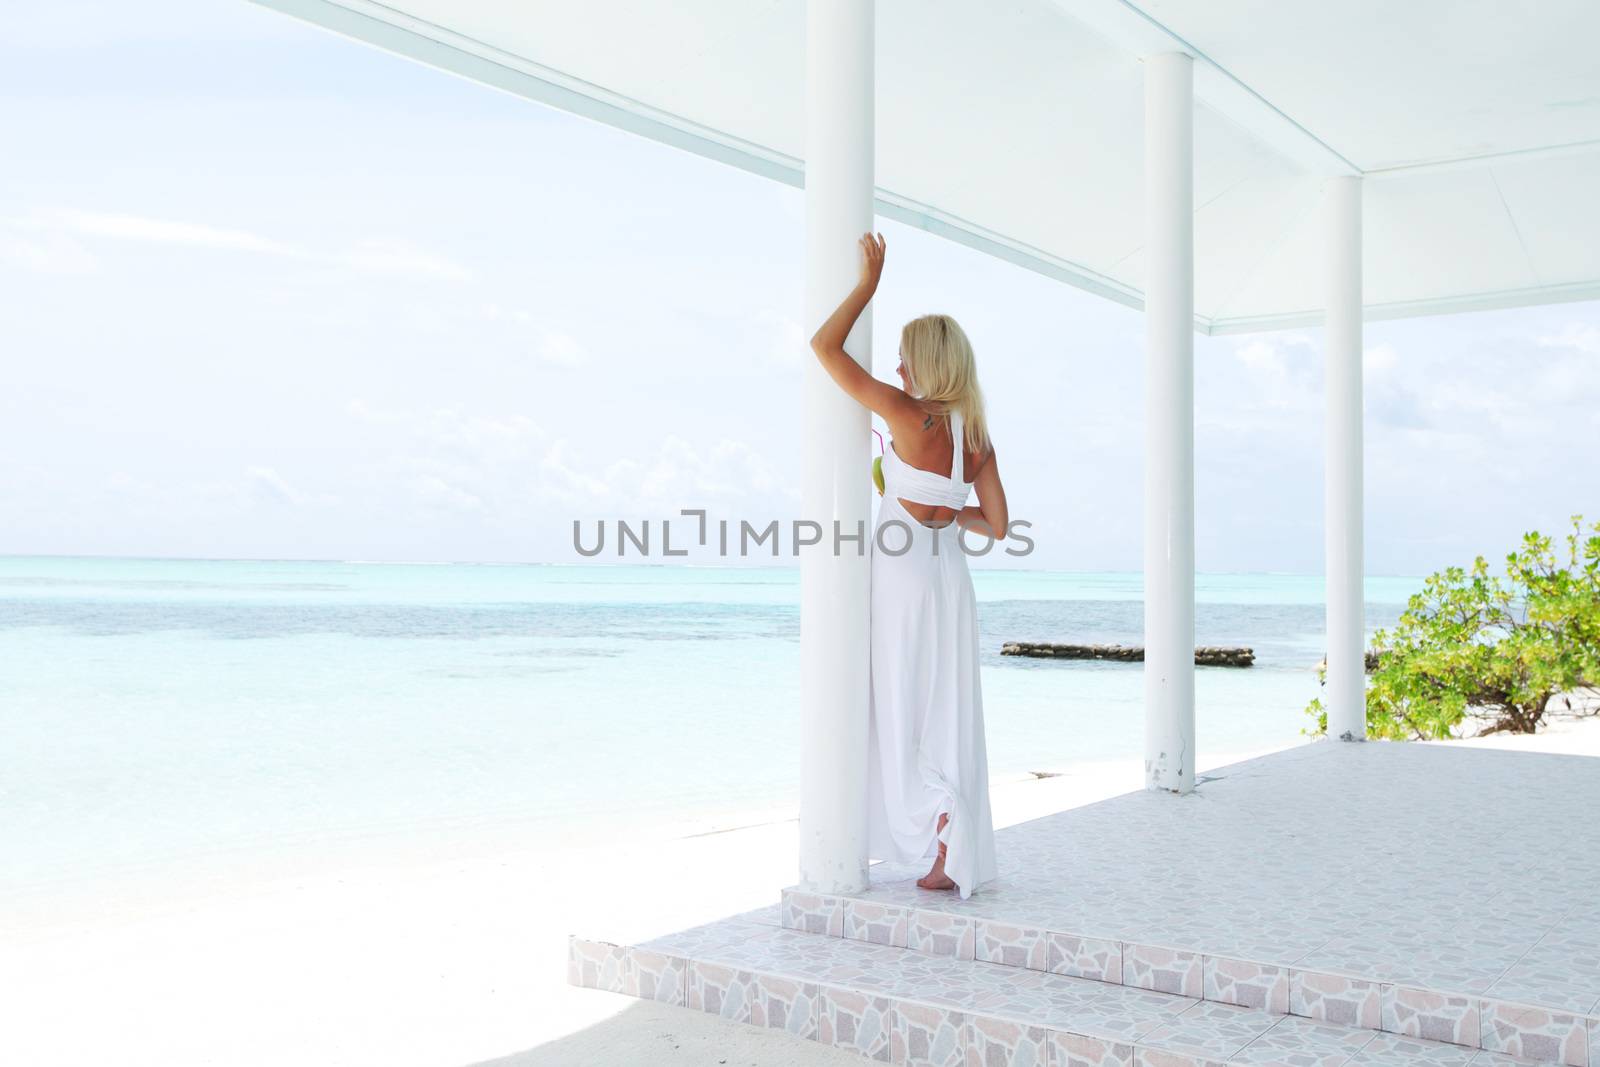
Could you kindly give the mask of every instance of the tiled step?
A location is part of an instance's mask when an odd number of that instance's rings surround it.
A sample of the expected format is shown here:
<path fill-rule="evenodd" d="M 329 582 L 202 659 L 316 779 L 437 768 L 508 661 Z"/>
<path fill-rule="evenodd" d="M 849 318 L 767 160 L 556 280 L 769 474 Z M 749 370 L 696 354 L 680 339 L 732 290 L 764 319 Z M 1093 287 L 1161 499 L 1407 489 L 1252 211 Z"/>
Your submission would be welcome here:
<path fill-rule="evenodd" d="M 1123 939 L 1107 932 L 1048 927 L 1011 916 L 1002 890 L 982 902 L 917 889 L 886 866 L 874 874 L 874 887 L 859 896 L 829 896 L 792 888 L 783 890 L 779 921 L 790 930 L 985 964 L 1049 973 L 1360 1029 L 1430 1040 L 1575 1067 L 1600 1067 L 1600 1016 L 1552 1006 L 1393 980 L 1393 972 L 1325 969 L 1295 962 L 1318 957 L 1293 950 L 1274 957 L 1272 948 L 1261 948 L 1253 958 L 1210 950 L 1204 941 L 1182 945 Z M 1018 916 L 1036 916 L 1047 910 L 1032 901 L 1013 909 Z"/>
<path fill-rule="evenodd" d="M 796 1035 L 857 1051 L 870 1059 L 922 1067 L 1205 1067 L 1226 1062 L 1311 1067 L 1387 1067 L 1404 1064 L 1486 1067 L 1529 1062 L 1487 1051 L 1039 970 L 931 954 L 841 937 L 808 933 L 738 917 L 629 947 L 573 938 L 570 948 L 569 979 L 574 983 L 716 1013 L 734 1022 L 784 1029 Z"/>

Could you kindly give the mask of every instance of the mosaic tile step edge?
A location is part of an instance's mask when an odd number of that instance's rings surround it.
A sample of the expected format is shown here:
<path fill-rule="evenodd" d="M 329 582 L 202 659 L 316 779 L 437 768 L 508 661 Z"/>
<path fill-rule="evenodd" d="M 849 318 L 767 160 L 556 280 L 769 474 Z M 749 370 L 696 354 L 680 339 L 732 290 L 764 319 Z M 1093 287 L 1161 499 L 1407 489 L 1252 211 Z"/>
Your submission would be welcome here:
<path fill-rule="evenodd" d="M 1208 1067 L 1226 1062 L 1334 1067 L 1389 1067 L 1396 1064 L 1487 1067 L 1542 1063 L 1600 1067 L 1600 1030 L 1591 1019 L 1579 1042 L 1523 1038 L 1486 1025 L 1473 1045 L 1351 1026 L 1219 1003 L 984 963 L 942 959 L 884 946 L 861 945 L 729 920 L 631 947 L 573 937 L 569 943 L 569 983 L 716 1014 L 728 1021 L 783 1030 L 888 1063 L 950 1067 L 1027 1064 L 1033 1067 Z"/>
<path fill-rule="evenodd" d="M 793 887 L 783 890 L 779 918 L 784 928 L 816 936 L 853 940 L 937 956 L 1088 979 L 1345 1026 L 1528 1056 L 1536 1061 L 1600 1067 L 1600 1047 L 1595 1048 L 1600 1012 L 1585 1014 L 1551 1006 L 1407 984 L 1349 973 L 1334 973 L 1209 953 L 1203 949 L 1141 943 L 1027 926 L 972 914 L 914 907 L 852 897 L 815 894 Z"/>

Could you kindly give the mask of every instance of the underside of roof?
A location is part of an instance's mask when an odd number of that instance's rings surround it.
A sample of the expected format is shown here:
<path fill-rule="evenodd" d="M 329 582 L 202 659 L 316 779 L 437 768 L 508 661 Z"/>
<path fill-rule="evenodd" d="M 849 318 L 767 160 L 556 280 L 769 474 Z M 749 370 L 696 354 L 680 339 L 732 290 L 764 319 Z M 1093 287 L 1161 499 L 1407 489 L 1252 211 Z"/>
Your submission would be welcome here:
<path fill-rule="evenodd" d="M 1364 175 L 1364 300 L 1368 319 L 1600 298 L 1600 67 L 1600 4 L 1587 0 L 1510 4 L 1492 0 L 1005 0 L 877 0 L 877 209 L 883 214 L 1137 308 L 1142 303 L 1143 55 L 1180 50 L 1195 56 L 1195 306 L 1198 331 L 1226 333 L 1313 324 L 1321 321 L 1320 189 L 1330 174 Z M 805 0 L 392 0 L 257 0 L 269 6 L 418 61 L 797 186 L 803 184 Z"/>

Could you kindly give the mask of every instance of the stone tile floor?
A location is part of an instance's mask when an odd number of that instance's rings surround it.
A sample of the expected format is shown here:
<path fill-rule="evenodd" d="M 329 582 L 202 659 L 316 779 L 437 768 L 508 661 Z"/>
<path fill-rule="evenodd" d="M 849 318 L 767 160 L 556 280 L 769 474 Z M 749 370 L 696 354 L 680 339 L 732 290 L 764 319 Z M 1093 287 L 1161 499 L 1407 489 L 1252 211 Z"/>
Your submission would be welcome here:
<path fill-rule="evenodd" d="M 1323 742 L 1222 768 L 1186 797 L 1137 792 L 1005 829 L 997 834 L 1000 880 L 966 900 L 914 886 L 919 870 L 878 864 L 862 900 L 1149 946 L 1165 946 L 1224 957 L 1593 1014 L 1600 1009 L 1600 762 L 1592 758 L 1403 744 Z"/>
<path fill-rule="evenodd" d="M 876 866 L 869 890 L 849 897 L 785 890 L 780 904 L 630 947 L 573 939 L 569 974 L 572 982 L 653 998 L 792 1033 L 900 1064 L 1203 1067 L 1225 1061 L 1305 1067 L 1545 1063 L 1600 1066 L 1600 759 L 1439 746 L 1317 743 L 1221 769 L 1186 797 L 1136 792 L 1000 831 L 1000 879 L 967 899 L 915 888 L 916 869 Z"/>

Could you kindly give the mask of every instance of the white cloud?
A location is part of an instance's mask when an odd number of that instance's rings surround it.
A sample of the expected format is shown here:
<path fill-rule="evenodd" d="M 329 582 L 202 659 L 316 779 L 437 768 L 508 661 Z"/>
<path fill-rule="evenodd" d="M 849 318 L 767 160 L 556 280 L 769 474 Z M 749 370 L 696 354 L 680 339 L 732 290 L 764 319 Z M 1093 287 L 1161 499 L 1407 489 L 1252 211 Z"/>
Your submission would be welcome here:
<path fill-rule="evenodd" d="M 1366 348 L 1363 353 L 1363 404 L 1368 419 L 1374 426 L 1402 430 L 1421 430 L 1431 428 L 1432 422 L 1429 400 L 1409 382 L 1397 350 L 1389 343 L 1380 343 Z"/>
<path fill-rule="evenodd" d="M 724 495 L 741 495 L 749 491 L 764 492 L 774 489 L 777 484 L 776 474 L 764 456 L 745 443 L 723 439 L 716 444 L 703 464 L 704 469 L 709 472 Z"/>
<path fill-rule="evenodd" d="M 351 248 L 333 250 L 309 248 L 245 230 L 170 219 L 69 209 L 37 212 L 27 217 L 0 220 L 0 227 L 13 231 L 46 235 L 45 239 L 62 236 L 236 252 L 295 260 L 377 275 L 399 275 L 459 282 L 471 279 L 468 269 L 404 241 L 387 239 L 364 241 Z"/>
<path fill-rule="evenodd" d="M 404 412 L 378 410 L 362 398 L 353 398 L 347 405 L 347 412 L 358 421 L 376 425 L 391 425 L 405 422 L 408 417 Z"/>
<path fill-rule="evenodd" d="M 333 262 L 369 273 L 431 277 L 449 281 L 467 281 L 472 276 L 464 267 L 430 253 L 402 240 L 365 241 L 353 249 L 333 257 Z"/>
<path fill-rule="evenodd" d="M 1387 373 L 1395 368 L 1399 362 L 1397 352 L 1392 346 L 1385 343 L 1381 343 L 1365 349 L 1363 356 L 1363 367 L 1364 375 L 1370 376 Z"/>
<path fill-rule="evenodd" d="M 477 461 L 492 463 L 511 462 L 529 457 L 535 445 L 543 441 L 546 433 L 527 416 L 516 414 L 500 418 L 484 415 L 465 415 L 452 408 L 437 410 L 430 419 L 428 434 L 432 444 Z"/>
<path fill-rule="evenodd" d="M 1427 360 L 1413 357 L 1409 366 L 1401 357 L 1399 350 L 1389 343 L 1378 343 L 1366 348 L 1363 354 L 1363 402 L 1368 421 L 1375 427 L 1406 431 L 1437 431 L 1437 413 L 1448 409 L 1449 404 L 1441 402 L 1441 388 L 1448 389 L 1450 385 L 1427 379 Z M 1448 431 L 1455 432 L 1456 427 L 1450 426 Z"/>
<path fill-rule="evenodd" d="M 460 307 L 450 313 L 466 319 L 493 323 L 506 330 L 517 345 L 532 343 L 532 355 L 537 361 L 554 366 L 569 368 L 582 366 L 589 361 L 589 354 L 583 345 L 572 335 L 557 329 L 538 328 L 535 315 L 522 308 L 508 308 L 494 301 L 471 307 Z"/>
<path fill-rule="evenodd" d="M 9 265 L 28 273 L 63 276 L 79 276 L 93 273 L 98 267 L 99 261 L 82 242 L 69 234 L 56 232 L 28 233 L 13 225 L 7 220 L 0 227 L 0 264 Z"/>
<path fill-rule="evenodd" d="M 694 506 L 703 502 L 738 500 L 750 494 L 770 491 L 778 484 L 773 469 L 763 456 L 745 443 L 723 439 L 704 454 L 691 443 L 676 435 L 667 435 L 649 462 L 621 461 L 608 468 L 606 479 L 625 498 L 657 506 Z"/>
<path fill-rule="evenodd" d="M 58 224 L 69 231 L 86 236 L 153 243 L 236 250 L 282 256 L 298 256 L 302 254 L 292 246 L 243 230 L 216 227 L 180 221 L 78 211 L 64 211 L 55 215 Z"/>
<path fill-rule="evenodd" d="M 1269 408 L 1288 409 L 1304 406 L 1313 394 L 1321 366 L 1316 347 L 1308 336 L 1300 333 L 1256 338 L 1236 345 L 1233 350 L 1234 357 L 1244 370 L 1260 404 Z"/>
<path fill-rule="evenodd" d="M 1253 370 L 1277 373 L 1282 366 L 1282 355 L 1277 345 L 1265 340 L 1254 340 L 1237 345 L 1234 350 L 1234 357 L 1247 367 Z"/>
<path fill-rule="evenodd" d="M 770 343 L 765 355 L 769 361 L 780 366 L 798 366 L 808 350 L 808 343 L 803 329 L 794 318 L 769 311 L 762 311 L 755 318 L 758 326 L 770 336 Z"/>
<path fill-rule="evenodd" d="M 264 502 L 300 506 L 304 500 L 303 496 L 275 471 L 271 467 L 253 466 L 246 470 L 246 485 L 248 490 L 255 499 Z"/>
<path fill-rule="evenodd" d="M 597 474 L 591 472 L 566 439 L 556 441 L 546 452 L 539 467 L 541 487 L 559 500 L 605 501 L 617 507 L 675 511 L 679 508 L 721 503 L 740 506 L 753 496 L 781 491 L 778 477 L 766 457 L 745 443 L 724 439 L 703 451 L 681 437 L 669 433 L 645 460 L 626 458 L 608 464 Z"/>
<path fill-rule="evenodd" d="M 424 474 L 412 480 L 411 487 L 417 499 L 426 506 L 439 510 L 452 512 L 475 513 L 484 511 L 486 506 L 484 500 L 476 494 L 461 488 L 436 475 Z"/>
<path fill-rule="evenodd" d="M 564 333 L 551 331 L 545 333 L 540 343 L 537 354 L 541 361 L 552 365 L 564 367 L 577 367 L 587 362 L 587 354 L 580 344 L 572 337 Z"/>
<path fill-rule="evenodd" d="M 356 397 L 345 406 L 350 417 L 384 436 L 376 465 L 363 471 L 363 480 L 379 494 L 416 504 L 431 512 L 487 514 L 514 511 L 527 496 L 530 471 L 536 484 L 550 480 L 569 495 L 587 488 L 580 475 L 563 473 L 562 442 L 548 451 L 543 447 L 549 436 L 543 427 L 521 413 L 502 415 L 469 412 L 455 406 L 419 411 L 385 408 Z"/>
<path fill-rule="evenodd" d="M 375 426 L 397 427 L 410 431 L 419 446 L 428 449 L 444 449 L 469 460 L 500 462 L 526 458 L 534 447 L 546 438 L 544 429 L 528 417 L 519 413 L 502 416 L 465 413 L 457 407 L 440 408 L 424 413 L 382 409 L 357 396 L 346 405 L 347 413 L 357 421 Z"/>
<path fill-rule="evenodd" d="M 561 439 L 553 443 L 546 452 L 539 465 L 541 487 L 556 498 L 571 501 L 590 501 L 609 497 L 611 490 L 605 482 L 578 469 L 568 441 Z"/>
<path fill-rule="evenodd" d="M 1600 325 L 1576 322 L 1568 322 L 1560 333 L 1540 336 L 1537 343 L 1542 347 L 1568 348 L 1590 355 L 1600 355 Z"/>
<path fill-rule="evenodd" d="M 482 305 L 479 312 L 481 318 L 487 321 L 509 321 L 526 324 L 532 321 L 532 315 L 523 309 L 506 309 L 497 303 L 491 302 Z"/>

